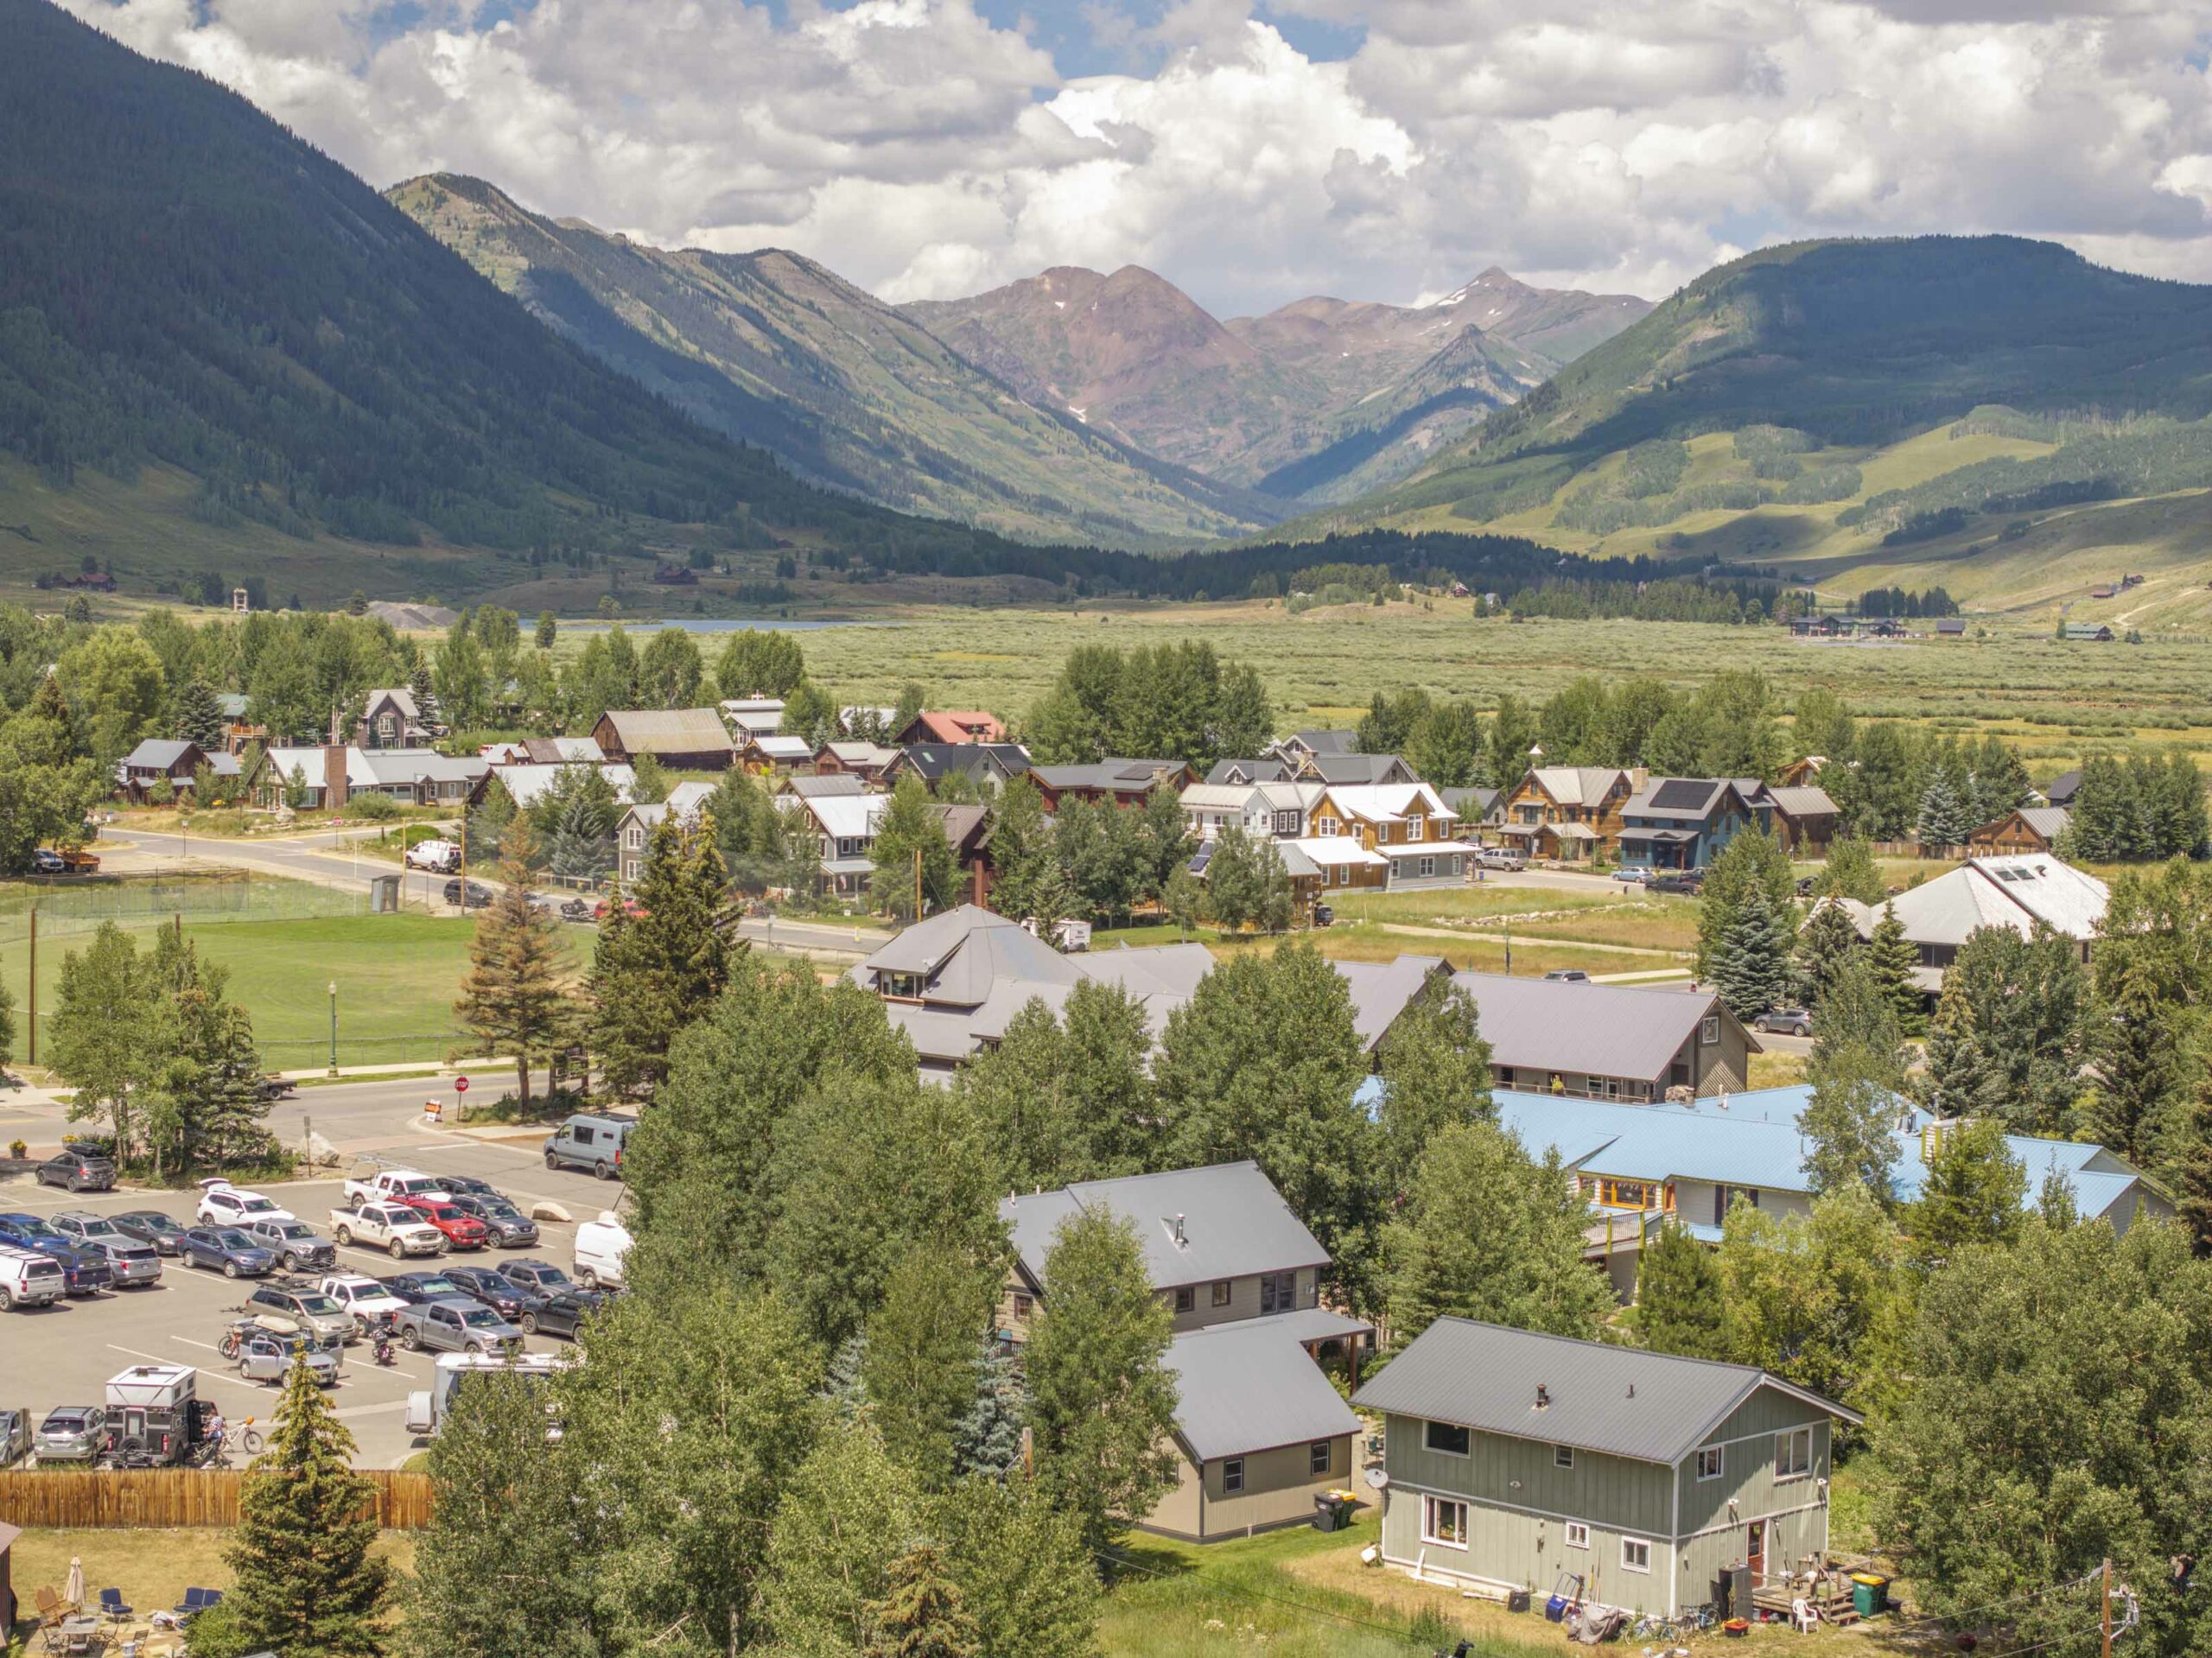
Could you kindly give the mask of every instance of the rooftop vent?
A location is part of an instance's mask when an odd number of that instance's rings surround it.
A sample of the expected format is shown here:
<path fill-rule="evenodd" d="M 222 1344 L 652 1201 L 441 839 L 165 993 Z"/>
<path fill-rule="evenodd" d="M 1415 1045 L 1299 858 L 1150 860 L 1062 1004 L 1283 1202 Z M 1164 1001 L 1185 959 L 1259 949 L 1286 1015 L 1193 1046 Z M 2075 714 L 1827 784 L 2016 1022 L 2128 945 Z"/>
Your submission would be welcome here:
<path fill-rule="evenodd" d="M 1539 1383 L 1536 1388 L 1535 1407 L 1540 1410 L 1548 1409 L 1551 1403 L 1547 1385 Z"/>

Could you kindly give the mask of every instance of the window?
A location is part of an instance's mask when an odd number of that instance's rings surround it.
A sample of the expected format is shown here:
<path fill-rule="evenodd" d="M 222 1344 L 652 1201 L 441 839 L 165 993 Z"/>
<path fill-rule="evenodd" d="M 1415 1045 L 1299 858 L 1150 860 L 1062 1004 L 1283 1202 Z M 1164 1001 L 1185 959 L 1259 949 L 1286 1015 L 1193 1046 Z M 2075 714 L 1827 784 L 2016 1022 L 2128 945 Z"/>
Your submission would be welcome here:
<path fill-rule="evenodd" d="M 1389 823 L 1385 823 L 1377 825 L 1375 832 L 1376 842 L 1387 844 L 1390 839 L 1390 829 Z"/>
<path fill-rule="evenodd" d="M 1426 1496 L 1422 1507 L 1422 1540 L 1424 1543 L 1464 1549 L 1467 1547 L 1467 1507 L 1466 1502 Z"/>
<path fill-rule="evenodd" d="M 1700 1041 L 1706 1045 L 1717 1045 L 1720 1039 L 1720 1021 L 1718 1015 L 1707 1015 L 1701 1023 Z"/>
<path fill-rule="evenodd" d="M 1339 820 L 1334 816 L 1325 815 L 1318 819 L 1317 832 L 1319 836 L 1325 838 L 1336 835 L 1340 829 Z"/>
<path fill-rule="evenodd" d="M 1017 1319 L 1026 1320 L 1032 1316 L 1034 1305 L 1033 1297 L 1027 1293 L 1016 1292 L 1012 1296 L 1013 1316 Z"/>
<path fill-rule="evenodd" d="M 1173 1293 L 1174 1311 L 1179 1314 L 1191 1313 L 1195 1308 L 1195 1288 L 1186 1286 L 1176 1288 Z"/>
<path fill-rule="evenodd" d="M 1325 1477 L 1330 1474 L 1332 1464 L 1332 1447 L 1330 1440 L 1313 1441 L 1309 1447 L 1309 1474 L 1315 1477 Z"/>
<path fill-rule="evenodd" d="M 1567 1547 L 1586 1549 L 1590 1547 L 1589 1528 L 1586 1522 L 1570 1521 L 1564 1522 L 1564 1543 Z"/>
<path fill-rule="evenodd" d="M 1431 1452 L 1463 1457 L 1470 1453 L 1470 1431 L 1466 1426 L 1434 1420 L 1426 1421 L 1424 1441 L 1426 1449 Z"/>
<path fill-rule="evenodd" d="M 1725 1447 L 1719 1445 L 1700 1448 L 1695 1454 L 1695 1477 L 1700 1482 L 1719 1479 L 1724 1473 Z"/>
<path fill-rule="evenodd" d="M 1232 1300 L 1233 1286 L 1230 1280 L 1217 1280 L 1212 1284 L 1211 1291 L 1211 1305 L 1216 1308 L 1230 1305 Z"/>
<path fill-rule="evenodd" d="M 570 1130 L 570 1137 L 575 1144 L 581 1146 L 591 1146 L 594 1142 L 594 1131 L 588 1126 L 578 1125 Z"/>
<path fill-rule="evenodd" d="M 1808 1426 L 1779 1432 L 1776 1437 L 1775 1477 L 1778 1481 L 1805 1477 L 1811 1471 L 1813 1451 L 1813 1429 Z"/>
<path fill-rule="evenodd" d="M 1432 856 L 1424 856 L 1419 861 L 1419 873 L 1421 877 L 1427 878 L 1433 876 L 1435 873 L 1435 859 Z"/>
<path fill-rule="evenodd" d="M 1419 817 L 1411 817 L 1407 820 L 1405 839 L 1408 842 L 1418 842 L 1425 838 L 1425 819 Z"/>
<path fill-rule="evenodd" d="M 1243 1458 L 1225 1459 L 1222 1464 L 1222 1488 L 1225 1496 L 1243 1491 L 1244 1480 L 1244 1463 Z"/>
<path fill-rule="evenodd" d="M 1648 1574 L 1650 1570 L 1651 1545 L 1646 1540 L 1624 1537 L 1622 1540 L 1622 1566 L 1624 1570 Z"/>
<path fill-rule="evenodd" d="M 1570 1469 L 1574 1466 L 1574 1452 L 1572 1446 L 1560 1445 L 1554 1447 L 1554 1464 L 1555 1468 Z"/>
<path fill-rule="evenodd" d="M 1350 867 L 1341 865 L 1335 867 L 1333 885 L 1340 887 L 1350 884 Z"/>
<path fill-rule="evenodd" d="M 641 826 L 632 825 L 626 829 L 625 835 L 625 844 L 631 849 L 640 849 L 644 843 L 644 833 Z"/>
<path fill-rule="evenodd" d="M 1299 813 L 1293 811 L 1275 811 L 1273 821 L 1274 834 L 1280 837 L 1295 836 L 1299 830 Z"/>
<path fill-rule="evenodd" d="M 1297 1274 L 1294 1271 L 1260 1275 L 1260 1311 L 1263 1314 L 1293 1311 L 1296 1305 Z"/>

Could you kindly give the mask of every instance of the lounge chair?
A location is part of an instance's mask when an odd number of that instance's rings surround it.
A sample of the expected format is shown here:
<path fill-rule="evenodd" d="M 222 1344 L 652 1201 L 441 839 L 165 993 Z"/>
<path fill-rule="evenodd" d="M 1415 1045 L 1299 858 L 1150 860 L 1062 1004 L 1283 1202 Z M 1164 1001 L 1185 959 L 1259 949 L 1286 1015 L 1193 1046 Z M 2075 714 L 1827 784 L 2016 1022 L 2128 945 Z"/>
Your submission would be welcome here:
<path fill-rule="evenodd" d="M 65 1606 L 58 1592 L 49 1585 L 39 1587 L 35 1595 L 35 1603 L 41 1620 L 44 1623 L 55 1623 L 64 1615 Z"/>
<path fill-rule="evenodd" d="M 181 1619 L 188 1622 L 194 1617 L 218 1603 L 221 1598 L 219 1591 L 201 1587 L 188 1587 L 184 1600 L 175 1609 Z"/>
<path fill-rule="evenodd" d="M 119 1588 L 111 1587 L 100 1590 L 99 1596 L 100 1615 L 110 1623 L 125 1623 L 133 1617 L 133 1609 L 124 1602 Z"/>

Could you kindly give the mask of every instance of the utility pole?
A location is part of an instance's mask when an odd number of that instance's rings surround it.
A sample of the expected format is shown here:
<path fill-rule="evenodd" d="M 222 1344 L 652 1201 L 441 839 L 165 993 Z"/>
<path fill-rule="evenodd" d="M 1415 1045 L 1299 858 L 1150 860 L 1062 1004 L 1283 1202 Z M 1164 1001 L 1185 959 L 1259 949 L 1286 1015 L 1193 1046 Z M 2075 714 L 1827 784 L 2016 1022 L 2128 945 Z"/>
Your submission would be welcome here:
<path fill-rule="evenodd" d="M 2101 1658 L 2112 1658 L 2113 1632 L 2112 1609 L 2112 1561 L 2108 1556 L 2103 1560 L 2101 1571 Z"/>
<path fill-rule="evenodd" d="M 37 1059 L 37 940 L 38 911 L 35 904 L 29 912 L 29 931 L 28 1054 L 27 1064 L 35 1066 Z"/>
<path fill-rule="evenodd" d="M 914 921 L 918 924 L 922 918 L 923 911 L 923 854 L 920 847 L 917 846 L 914 851 L 914 887 L 915 905 Z"/>
<path fill-rule="evenodd" d="M 334 978 L 328 982 L 330 1042 L 328 1075 L 335 1078 L 339 1074 L 338 1052 L 338 988 Z"/>
<path fill-rule="evenodd" d="M 1504 953 L 1503 971 L 1509 977 L 1512 973 L 1510 912 L 1504 917 L 1503 928 Z"/>

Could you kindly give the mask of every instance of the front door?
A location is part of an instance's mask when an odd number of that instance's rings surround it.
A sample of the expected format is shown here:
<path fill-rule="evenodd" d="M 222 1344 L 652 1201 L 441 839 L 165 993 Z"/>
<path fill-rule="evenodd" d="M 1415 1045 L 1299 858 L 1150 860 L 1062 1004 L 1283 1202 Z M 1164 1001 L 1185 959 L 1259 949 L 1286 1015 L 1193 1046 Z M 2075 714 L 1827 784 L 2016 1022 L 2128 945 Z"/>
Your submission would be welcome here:
<path fill-rule="evenodd" d="M 1766 1521 L 1755 1521 L 1750 1523 L 1748 1529 L 1747 1560 L 1755 1586 L 1764 1582 L 1765 1566 Z"/>

